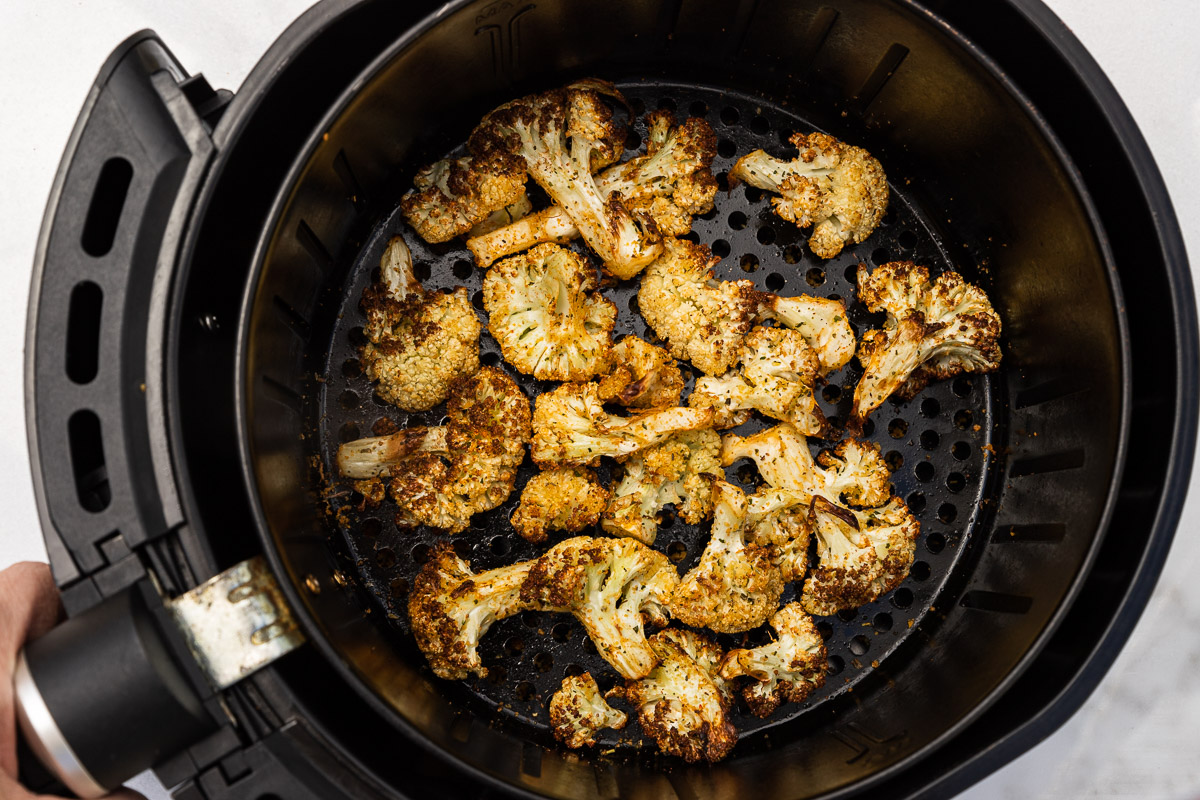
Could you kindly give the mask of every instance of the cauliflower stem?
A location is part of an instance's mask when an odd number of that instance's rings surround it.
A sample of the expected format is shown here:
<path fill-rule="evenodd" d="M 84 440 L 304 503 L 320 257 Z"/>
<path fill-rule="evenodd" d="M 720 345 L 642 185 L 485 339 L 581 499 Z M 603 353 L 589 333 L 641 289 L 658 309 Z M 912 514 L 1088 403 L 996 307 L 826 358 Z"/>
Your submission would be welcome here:
<path fill-rule="evenodd" d="M 471 377 L 458 380 L 451 389 L 447 407 L 448 424 L 443 427 L 402 430 L 392 435 L 352 441 L 339 447 L 337 462 L 344 476 L 358 479 L 379 477 L 388 479 L 387 492 L 397 504 L 396 524 L 413 526 L 422 524 L 456 533 L 466 529 L 473 514 L 494 508 L 510 496 L 530 433 L 530 413 L 528 400 L 513 380 L 496 368 L 483 367 Z"/>
<path fill-rule="evenodd" d="M 604 101 L 605 96 L 623 99 L 612 85 L 593 80 L 561 89 L 514 100 L 489 113 L 470 136 L 467 147 L 479 157 L 511 164 L 515 170 L 523 167 L 572 220 L 591 249 L 602 259 L 605 269 L 622 279 L 634 276 L 662 250 L 658 228 L 648 215 L 630 213 L 617 193 L 607 197 L 597 188 L 592 171 L 594 153 L 603 161 L 619 156 L 625 133 Z"/>
<path fill-rule="evenodd" d="M 604 200 L 618 196 L 629 211 L 643 213 L 653 220 L 663 235 L 681 236 L 691 231 L 691 217 L 711 210 L 717 187 L 710 165 L 716 152 L 716 137 L 708 123 L 699 119 L 689 119 L 677 127 L 668 111 L 655 111 L 649 115 L 648 126 L 651 132 L 647 154 L 610 167 L 595 177 L 596 190 Z M 581 232 L 565 209 L 556 205 L 509 225 L 493 229 L 466 241 L 479 267 L 486 267 L 500 258 L 545 242 L 563 244 L 579 236 Z"/>
<path fill-rule="evenodd" d="M 538 396 L 535 405 L 531 454 L 535 463 L 542 467 L 577 465 L 595 465 L 601 456 L 622 457 L 654 445 L 677 432 L 711 426 L 712 411 L 707 410 L 673 407 L 653 410 L 627 417 L 619 417 L 606 412 L 599 397 L 597 383 L 582 384 L 565 384 L 550 392 Z"/>
<path fill-rule="evenodd" d="M 648 675 L 658 658 L 645 640 L 643 622 L 643 612 L 656 624 L 665 624 L 668 619 L 664 607 L 666 599 L 678 583 L 678 575 L 667 557 L 631 539 L 576 537 L 560 542 L 535 561 L 521 590 L 522 601 L 550 609 L 570 612 L 583 624 L 601 656 L 624 677 L 636 679 Z"/>

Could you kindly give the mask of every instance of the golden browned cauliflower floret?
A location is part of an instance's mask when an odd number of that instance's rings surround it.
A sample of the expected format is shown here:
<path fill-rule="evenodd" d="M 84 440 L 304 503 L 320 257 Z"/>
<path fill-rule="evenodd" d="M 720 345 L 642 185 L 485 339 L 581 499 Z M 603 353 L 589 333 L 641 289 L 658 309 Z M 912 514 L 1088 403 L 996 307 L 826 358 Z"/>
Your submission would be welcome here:
<path fill-rule="evenodd" d="M 618 198 L 630 213 L 650 216 L 662 236 L 683 236 L 691 230 L 692 217 L 711 210 L 717 189 L 716 181 L 711 172 L 711 163 L 716 151 L 715 135 L 708 123 L 698 119 L 689 119 L 677 127 L 668 111 L 656 111 L 647 116 L 650 132 L 647 154 L 610 167 L 595 177 L 595 187 L 603 199 Z M 486 267 L 497 259 L 544 242 L 564 243 L 581 235 L 567 211 L 556 205 L 508 225 L 469 239 L 467 244 L 479 266 Z"/>
<path fill-rule="evenodd" d="M 820 258 L 832 258 L 840 253 L 846 243 L 863 242 L 879 224 L 887 208 L 889 193 L 885 174 L 879 162 L 864 149 L 846 144 L 824 133 L 798 134 L 791 135 L 790 141 L 800 152 L 790 162 L 775 158 L 760 149 L 741 157 L 730 172 L 731 182 L 737 180 L 780 195 L 771 199 L 776 214 L 802 228 L 813 227 L 808 247 Z"/>
<path fill-rule="evenodd" d="M 723 375 L 736 361 L 743 338 L 750 329 L 759 313 L 762 297 L 751 281 L 715 281 L 713 267 L 718 261 L 707 247 L 679 239 L 666 239 L 662 256 L 648 267 L 642 277 L 638 295 L 639 309 L 651 329 L 666 342 L 671 354 L 677 358 L 689 360 L 697 368 L 710 375 Z"/>
<path fill-rule="evenodd" d="M 520 204 L 525 194 L 526 172 L 522 166 L 510 160 L 466 158 L 440 160 L 424 168 L 414 178 L 415 187 L 401 199 L 402 212 L 409 223 L 425 241 L 432 243 L 444 242 L 468 232 L 495 212 Z"/>
<path fill-rule="evenodd" d="M 643 614 L 656 624 L 667 624 L 665 603 L 678 582 L 678 575 L 667 557 L 631 539 L 576 537 L 558 543 L 536 560 L 521 591 L 522 601 L 546 608 L 572 613 L 583 625 L 601 656 L 625 678 L 640 678 L 648 674 L 658 659 L 645 640 Z"/>
<path fill-rule="evenodd" d="M 801 580 L 807 572 L 809 543 L 811 536 L 807 507 L 790 506 L 759 515 L 750 515 L 746 537 L 748 541 L 761 546 L 770 548 L 773 554 L 772 562 L 777 568 L 784 583 Z"/>
<path fill-rule="evenodd" d="M 690 763 L 704 760 L 715 762 L 725 758 L 737 742 L 738 732 L 730 720 L 731 693 L 728 685 L 718 672 L 723 653 L 719 646 L 700 633 L 678 629 L 667 629 L 656 634 L 648 640 L 659 662 L 644 680 L 628 681 L 624 687 L 612 691 L 609 696 L 621 696 L 636 707 L 640 724 L 662 752 L 679 757 Z"/>
<path fill-rule="evenodd" d="M 832 451 L 823 451 L 814 462 L 805 437 L 790 424 L 783 423 L 746 437 L 729 434 L 722 441 L 722 465 L 729 466 L 740 458 L 752 458 L 769 489 L 761 489 L 750 499 L 751 516 L 758 516 L 789 506 L 808 506 L 814 496 L 819 495 L 856 506 L 877 506 L 886 503 L 891 495 L 890 475 L 877 444 L 846 438 Z"/>
<path fill-rule="evenodd" d="M 525 539 L 532 542 L 545 542 L 548 530 L 564 530 L 574 534 L 597 522 L 608 503 L 610 494 L 601 484 L 593 471 L 583 467 L 566 467 L 542 472 L 532 477 L 523 489 L 519 505 L 510 518 L 513 528 Z"/>
<path fill-rule="evenodd" d="M 474 574 L 467 563 L 457 556 L 449 544 L 444 542 L 435 547 L 431 557 L 415 578 L 408 602 L 411 625 L 417 643 L 437 676 L 449 680 L 462 679 L 473 673 L 482 677 L 487 674 L 477 651 L 480 639 L 494 622 L 533 607 L 521 598 L 521 588 L 533 565 L 532 560 Z"/>
<path fill-rule="evenodd" d="M 627 417 L 616 416 L 606 412 L 599 397 L 597 383 L 565 384 L 553 391 L 538 396 L 535 403 L 531 457 L 541 467 L 576 465 L 596 465 L 601 456 L 619 457 L 628 455 L 659 443 L 674 433 L 711 426 L 712 411 L 708 410 L 675 407 L 656 409 Z"/>
<path fill-rule="evenodd" d="M 844 366 L 855 354 L 856 341 L 842 301 L 805 295 L 791 297 L 782 297 L 770 294 L 762 294 L 759 319 L 771 319 L 799 333 L 816 353 L 821 366 L 821 374 L 825 375 Z"/>
<path fill-rule="evenodd" d="M 887 312 L 884 328 L 865 333 L 858 354 L 865 371 L 855 391 L 852 424 L 861 425 L 868 415 L 894 393 L 909 400 L 932 381 L 941 380 L 966 372 L 986 373 L 999 368 L 1001 357 L 999 345 L 1001 321 L 983 290 L 966 283 L 958 272 L 945 272 L 931 283 L 927 269 L 909 261 L 884 264 L 872 272 L 860 264 L 858 276 L 859 299 L 873 312 Z"/>
<path fill-rule="evenodd" d="M 631 408 L 655 408 L 678 405 L 685 385 L 682 375 L 675 361 L 668 352 L 633 335 L 627 335 L 613 347 L 613 369 L 599 380 L 599 398 L 605 402 L 615 402 Z"/>
<path fill-rule="evenodd" d="M 340 474 L 351 479 L 389 478 L 388 492 L 398 507 L 396 523 L 409 526 L 422 524 L 456 533 L 466 529 L 473 514 L 494 508 L 510 496 L 530 433 L 529 401 L 514 381 L 498 369 L 483 366 L 476 374 L 453 384 L 447 406 L 448 424 L 442 428 L 409 428 L 390 435 L 357 440 L 340 446 L 337 457 Z"/>
<path fill-rule="evenodd" d="M 477 157 L 511 164 L 513 169 L 525 169 L 572 221 L 590 248 L 601 258 L 605 269 L 620 278 L 632 277 L 657 256 L 661 249 L 660 233 L 650 217 L 631 213 L 616 194 L 607 197 L 599 190 L 592 172 L 596 153 L 605 161 L 620 156 L 625 132 L 604 100 L 605 96 L 624 102 L 616 88 L 597 79 L 514 100 L 489 113 L 471 134 L 467 146 Z"/>
<path fill-rule="evenodd" d="M 585 671 L 580 675 L 567 676 L 552 697 L 549 706 L 550 724 L 555 737 L 568 747 L 573 749 L 595 744 L 595 736 L 602 728 L 622 729 L 628 720 L 625 713 L 611 707 L 605 700 L 591 674 Z"/>
<path fill-rule="evenodd" d="M 668 504 L 675 504 L 678 515 L 688 524 L 697 524 L 712 516 L 712 481 L 724 476 L 719 462 L 720 436 L 710 429 L 679 432 L 663 443 L 629 457 L 624 463 L 624 476 L 614 491 L 602 521 L 604 531 L 616 535 L 633 537 L 647 544 L 653 544 L 658 528 L 657 514 Z"/>
<path fill-rule="evenodd" d="M 686 624 L 696 627 L 707 627 L 719 633 L 733 633 L 745 631 L 763 624 L 778 607 L 784 584 L 778 569 L 774 565 L 772 548 L 746 541 L 747 503 L 744 493 L 738 488 L 718 479 L 713 485 L 714 515 L 711 537 L 696 566 L 686 574 L 673 594 L 669 606 L 672 614 Z"/>
<path fill-rule="evenodd" d="M 785 702 L 799 703 L 804 701 L 812 691 L 824 685 L 827 665 L 827 655 L 824 643 L 812 620 L 797 603 L 789 603 L 776 612 L 769 622 L 778 638 L 774 641 L 756 648 L 732 650 L 726 654 L 718 671 L 728 681 L 744 675 L 754 680 L 742 689 L 743 695 L 754 715 L 764 719 Z"/>
<path fill-rule="evenodd" d="M 818 496 L 813 500 L 810 513 L 810 525 L 817 538 L 818 563 L 805 582 L 800 603 L 809 614 L 829 615 L 843 609 L 852 609 L 874 601 L 900 584 L 907 575 L 913 562 L 919 525 L 900 498 L 895 497 L 884 507 L 860 510 L 847 509 Z"/>
<path fill-rule="evenodd" d="M 378 384 L 379 395 L 404 410 L 411 412 L 428 410 L 446 399 L 451 381 L 474 373 L 479 367 L 479 322 L 465 288 L 460 287 L 450 294 L 425 291 L 415 277 L 410 250 L 399 235 L 391 240 L 381 260 L 381 280 L 364 290 L 361 305 L 368 321 L 363 330 L 367 340 L 360 349 L 361 362 L 367 375 Z"/>
<path fill-rule="evenodd" d="M 581 381 L 609 370 L 612 348 L 611 333 L 617 314 L 615 305 L 599 293 L 595 270 L 575 253 L 552 244 L 544 244 L 495 264 L 483 279 L 483 304 L 489 315 L 489 330 L 500 345 L 504 358 L 521 372 L 542 380 Z"/>
<path fill-rule="evenodd" d="M 715 427 L 723 428 L 739 425 L 748 420 L 752 411 L 757 410 L 769 417 L 792 423 L 805 435 L 822 436 L 829 426 L 815 398 L 814 383 L 821 370 L 817 356 L 798 332 L 784 328 L 760 327 L 751 330 L 744 340 L 738 359 L 738 368 L 721 377 L 699 376 L 687 403 L 692 407 L 713 409 Z"/>

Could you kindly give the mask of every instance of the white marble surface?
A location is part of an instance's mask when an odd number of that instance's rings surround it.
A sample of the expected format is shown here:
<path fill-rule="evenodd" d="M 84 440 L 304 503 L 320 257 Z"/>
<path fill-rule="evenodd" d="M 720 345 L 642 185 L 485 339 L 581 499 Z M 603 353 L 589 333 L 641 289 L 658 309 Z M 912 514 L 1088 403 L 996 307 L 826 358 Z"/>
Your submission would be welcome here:
<path fill-rule="evenodd" d="M 30 267 L 43 207 L 62 149 L 95 73 L 113 46 L 139 27 L 155 28 L 189 70 L 204 72 L 214 86 L 235 88 L 276 36 L 309 4 L 304 0 L 208 0 L 204 3 L 165 3 L 160 0 L 2 0 L 0 8 L 0 290 L 0 428 L 0 506 L 0 568 L 20 559 L 45 560 L 32 494 L 24 429 L 21 357 Z M 1200 477 L 1195 479 L 1170 559 L 1144 617 L 1123 653 L 1091 699 L 1062 729 L 1021 758 L 961 795 L 970 800 L 1024 800 L 1075 797 L 1181 800 L 1200 796 L 1200 682 L 1196 677 L 1200 654 L 1200 632 L 1200 601 L 1193 578 L 1200 570 Z M 1200 4 L 1189 0 L 1047 0 L 1099 61 L 1129 106 L 1165 174 L 1191 253 L 1200 255 L 1200 46 Z M 150 778 L 136 783 L 152 799 L 166 797 Z"/>

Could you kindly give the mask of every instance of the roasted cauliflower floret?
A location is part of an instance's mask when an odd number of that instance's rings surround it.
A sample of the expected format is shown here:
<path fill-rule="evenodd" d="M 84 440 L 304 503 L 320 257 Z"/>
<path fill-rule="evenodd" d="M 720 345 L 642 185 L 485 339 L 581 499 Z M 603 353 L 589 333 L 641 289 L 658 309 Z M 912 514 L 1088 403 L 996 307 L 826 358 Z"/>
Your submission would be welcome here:
<path fill-rule="evenodd" d="M 883 330 L 868 330 L 859 346 L 859 358 L 865 370 L 855 392 L 852 424 L 860 424 L 893 393 L 909 400 L 932 381 L 946 379 L 965 372 L 987 373 L 999 368 L 1001 357 L 999 345 L 1001 321 L 983 290 L 966 283 L 957 272 L 946 272 L 930 283 L 928 270 L 911 262 L 890 262 L 871 272 L 860 264 L 858 276 L 859 298 L 871 312 L 887 312 Z"/>
<path fill-rule="evenodd" d="M 364 479 L 380 477 L 389 479 L 388 493 L 398 505 L 397 524 L 410 526 L 422 524 L 456 533 L 467 528 L 471 515 L 494 508 L 510 496 L 530 433 L 529 401 L 512 379 L 495 368 L 483 367 L 474 375 L 454 383 L 447 405 L 448 424 L 442 428 L 410 428 L 390 435 L 357 440 L 340 446 L 338 453 L 339 471 L 347 478 Z"/>
<path fill-rule="evenodd" d="M 824 685 L 827 662 L 827 655 L 824 643 L 812 620 L 797 603 L 789 603 L 776 612 L 769 622 L 778 637 L 775 641 L 756 648 L 732 650 L 726 654 L 718 671 L 727 681 L 742 676 L 752 678 L 753 682 L 743 688 L 743 695 L 754 715 L 764 719 L 785 702 L 802 703 L 812 691 Z"/>
<path fill-rule="evenodd" d="M 604 200 L 617 197 L 629 212 L 651 217 L 662 236 L 683 236 L 691 230 L 692 217 L 711 210 L 717 187 L 710 165 L 716 151 L 716 138 L 710 126 L 701 119 L 689 119 L 677 127 L 669 112 L 657 111 L 648 115 L 649 138 L 647 154 L 610 167 L 595 177 L 595 186 Z M 544 242 L 564 243 L 581 235 L 567 211 L 556 205 L 509 225 L 468 240 L 467 244 L 479 266 L 486 267 L 497 259 Z"/>
<path fill-rule="evenodd" d="M 786 507 L 760 516 L 751 516 L 746 536 L 747 541 L 772 549 L 772 562 L 779 571 L 784 584 L 803 579 L 807 571 L 809 542 L 811 537 L 811 530 L 808 517 L 808 509 L 803 507 Z"/>
<path fill-rule="evenodd" d="M 674 360 L 668 352 L 633 335 L 627 335 L 613 347 L 613 369 L 599 380 L 599 398 L 605 402 L 615 402 L 631 408 L 657 408 L 678 405 L 685 384 L 681 373 Z"/>
<path fill-rule="evenodd" d="M 473 673 L 482 677 L 487 674 L 477 651 L 480 639 L 494 622 L 533 607 L 521 599 L 521 589 L 533 565 L 532 560 L 474 574 L 468 564 L 456 555 L 449 543 L 441 543 L 434 550 L 430 559 L 416 576 L 408 602 L 411 625 L 416 641 L 437 676 L 449 680 L 462 679 Z"/>
<path fill-rule="evenodd" d="M 705 429 L 677 433 L 665 442 L 631 456 L 624 463 L 624 476 L 614 491 L 602 521 L 604 531 L 616 535 L 633 537 L 647 544 L 653 544 L 658 528 L 657 514 L 668 504 L 674 503 L 679 516 L 688 524 L 698 524 L 712 515 L 712 481 L 723 477 L 719 456 L 721 439 L 713 430 Z"/>
<path fill-rule="evenodd" d="M 793 297 L 782 297 L 770 294 L 762 294 L 758 318 L 773 320 L 800 333 L 818 356 L 823 376 L 844 366 L 855 354 L 856 341 L 843 304 L 837 300 L 802 295 Z"/>
<path fill-rule="evenodd" d="M 669 111 L 659 110 L 647 114 L 648 137 L 646 154 L 609 167 L 598 176 L 597 185 L 606 193 L 618 192 L 624 199 L 635 200 L 651 197 L 666 197 L 689 214 L 705 213 L 712 208 L 716 186 L 710 167 L 716 154 L 716 136 L 710 125 L 701 118 L 689 118 L 677 126 Z"/>
<path fill-rule="evenodd" d="M 804 583 L 801 604 L 809 614 L 828 615 L 843 609 L 851 609 L 872 602 L 898 586 L 908 573 L 913 561 L 919 525 L 900 498 L 894 498 L 886 505 L 879 508 L 860 510 L 847 509 L 819 496 L 813 499 L 810 514 L 810 525 L 817 538 L 818 564 Z"/>
<path fill-rule="evenodd" d="M 604 410 L 596 383 L 565 384 L 553 391 L 537 396 L 533 422 L 534 432 L 531 448 L 532 459 L 542 468 L 571 465 L 595 465 L 601 456 L 626 456 L 661 442 L 674 433 L 711 426 L 712 411 L 708 410 L 674 407 L 657 409 L 627 417 L 611 415 Z"/>
<path fill-rule="evenodd" d="M 805 435 L 820 436 L 826 432 L 828 424 L 814 396 L 814 383 L 821 369 L 817 356 L 798 332 L 784 328 L 755 327 L 745 338 L 738 359 L 739 367 L 722 377 L 704 376 L 697 378 L 688 406 L 714 409 L 714 424 L 720 428 L 740 425 L 748 419 L 752 410 L 757 410 L 770 417 L 792 423 Z"/>
<path fill-rule="evenodd" d="M 500 345 L 504 358 L 521 372 L 542 380 L 579 381 L 607 371 L 610 365 L 612 345 L 611 336 L 617 313 L 615 305 L 599 293 L 595 271 L 577 254 L 552 244 L 545 244 L 497 263 L 488 271 L 483 281 L 483 304 L 489 315 L 489 330 Z"/>
<path fill-rule="evenodd" d="M 546 542 L 548 530 L 564 530 L 571 533 L 576 533 L 596 523 L 609 502 L 610 492 L 602 486 L 592 470 L 581 467 L 566 467 L 542 472 L 532 477 L 523 489 L 519 505 L 509 519 L 513 527 L 524 539 L 533 542 Z"/>
<path fill-rule="evenodd" d="M 624 138 L 624 128 L 616 123 L 603 96 L 622 98 L 613 86 L 596 80 L 514 100 L 489 113 L 469 137 L 468 148 L 479 157 L 511 164 L 513 169 L 524 169 L 567 214 L 589 246 L 602 259 L 605 269 L 620 278 L 632 277 L 661 252 L 660 234 L 650 217 L 631 213 L 616 194 L 606 197 L 597 187 L 592 171 L 594 153 L 605 161 L 619 156 Z"/>
<path fill-rule="evenodd" d="M 622 729 L 628 720 L 624 712 L 614 709 L 607 703 L 590 673 L 585 672 L 580 675 L 569 676 L 564 679 L 559 690 L 554 693 L 549 704 L 550 724 L 555 737 L 568 747 L 574 749 L 595 744 L 596 734 L 603 728 Z"/>
<path fill-rule="evenodd" d="M 444 242 L 470 231 L 494 213 L 507 207 L 519 205 L 525 194 L 526 172 L 520 164 L 510 160 L 465 158 L 440 160 L 421 170 L 414 179 L 415 188 L 402 197 L 401 206 L 404 217 L 424 240 L 431 243 Z"/>
<path fill-rule="evenodd" d="M 624 677 L 634 679 L 646 676 L 658 659 L 645 640 L 643 614 L 656 624 L 665 624 L 668 620 L 664 604 L 678 583 L 678 575 L 667 557 L 631 539 L 576 537 L 558 543 L 536 560 L 521 591 L 522 602 L 571 613 L 583 624 L 601 656 Z"/>
<path fill-rule="evenodd" d="M 859 243 L 865 240 L 879 224 L 887 208 L 889 193 L 885 173 L 879 162 L 864 149 L 846 144 L 824 133 L 798 134 L 791 135 L 790 141 L 800 152 L 790 162 L 775 158 L 760 149 L 741 157 L 730 172 L 730 178 L 779 195 L 771 200 L 776 214 L 802 228 L 814 227 L 809 242 L 810 249 L 821 258 L 832 258 L 841 252 L 846 243 Z"/>
<path fill-rule="evenodd" d="M 733 434 L 726 435 L 722 442 L 722 465 L 729 466 L 740 458 L 751 458 L 770 490 L 757 492 L 751 499 L 750 510 L 751 516 L 760 516 L 791 505 L 808 506 L 814 496 L 820 495 L 857 506 L 877 506 L 886 503 L 891 495 L 890 475 L 877 444 L 851 439 L 842 440 L 833 451 L 823 451 L 814 462 L 805 437 L 791 425 L 784 423 L 743 438 Z M 781 495 L 783 500 L 776 502 L 775 497 Z"/>
<path fill-rule="evenodd" d="M 747 505 L 745 494 L 736 487 L 719 480 L 713 483 L 714 515 L 711 537 L 696 566 L 684 576 L 671 598 L 670 609 L 672 614 L 686 624 L 696 627 L 707 627 L 719 633 L 733 633 L 745 631 L 763 624 L 778 607 L 783 584 L 779 570 L 773 565 L 773 549 L 746 541 Z"/>
<path fill-rule="evenodd" d="M 759 313 L 762 295 L 749 280 L 731 281 L 715 281 L 713 267 L 718 261 L 707 247 L 679 239 L 666 239 L 662 256 L 648 267 L 642 277 L 638 295 L 639 308 L 648 325 L 667 345 L 673 357 L 688 360 L 697 368 L 710 375 L 723 375 L 736 361 L 743 338 L 750 329 Z"/>
<path fill-rule="evenodd" d="M 720 647 L 698 632 L 670 628 L 656 634 L 648 640 L 659 662 L 645 679 L 627 682 L 624 688 L 613 690 L 609 696 L 622 696 L 637 708 L 638 718 L 643 729 L 656 743 L 662 752 L 682 758 L 689 763 L 705 760 L 715 762 L 725 758 L 737 742 L 738 734 L 729 717 L 731 698 L 728 686 L 718 671 L 723 654 Z"/>
<path fill-rule="evenodd" d="M 391 240 L 381 260 L 381 279 L 364 290 L 360 304 L 368 320 L 363 330 L 366 341 L 360 349 L 361 362 L 367 375 L 378 384 L 379 395 L 407 412 L 428 410 L 446 399 L 451 382 L 456 378 L 474 373 L 479 367 L 479 322 L 465 288 L 460 287 L 450 294 L 425 291 L 415 276 L 410 250 L 398 235 Z"/>

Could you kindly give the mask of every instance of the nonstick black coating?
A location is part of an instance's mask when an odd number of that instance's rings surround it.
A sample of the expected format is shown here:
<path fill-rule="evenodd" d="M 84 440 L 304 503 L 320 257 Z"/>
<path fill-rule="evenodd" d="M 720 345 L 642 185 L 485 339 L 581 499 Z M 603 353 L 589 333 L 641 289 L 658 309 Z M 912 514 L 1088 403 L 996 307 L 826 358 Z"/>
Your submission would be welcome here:
<path fill-rule="evenodd" d="M 987 376 L 967 376 L 930 386 L 909 403 L 887 402 L 873 414 L 865 437 L 879 444 L 892 471 L 894 487 L 922 523 L 915 564 L 903 585 L 871 605 L 816 620 L 830 654 L 827 684 L 802 705 L 786 705 L 764 721 L 737 707 L 733 721 L 746 740 L 843 696 L 910 636 L 972 541 L 998 422 L 991 413 L 999 386 Z M 637 112 L 659 107 L 708 120 L 718 136 L 718 155 L 712 167 L 721 185 L 714 210 L 695 221 L 692 236 L 723 258 L 716 271 L 719 279 L 752 279 L 757 287 L 784 295 L 810 294 L 844 299 L 857 336 L 882 321 L 856 302 L 855 273 L 860 262 L 872 267 L 892 260 L 911 259 L 937 272 L 958 268 L 970 282 L 981 280 L 974 267 L 953 261 L 935 222 L 894 179 L 888 215 L 868 240 L 827 261 L 815 257 L 806 247 L 807 234 L 773 214 L 765 193 L 743 186 L 727 192 L 726 172 L 738 157 L 760 147 L 778 156 L 794 154 L 787 135 L 817 128 L 791 110 L 711 87 L 640 83 L 621 87 Z M 467 286 L 485 329 L 481 342 L 481 362 L 505 369 L 531 398 L 558 385 L 525 377 L 505 363 L 487 330 L 480 289 L 483 271 L 474 267 L 461 241 L 431 246 L 420 240 L 396 210 L 373 230 L 352 267 L 328 346 L 324 381 L 319 384 L 317 436 L 325 475 L 336 476 L 336 449 L 341 443 L 379 431 L 389 422 L 403 426 L 443 424 L 444 405 L 421 414 L 405 414 L 378 397 L 357 360 L 365 318 L 358 306 L 362 290 L 375 278 L 380 257 L 390 237 L 402 234 L 411 247 L 419 276 L 430 290 Z M 348 483 L 333 477 L 329 519 L 348 523 L 339 529 L 376 612 L 386 618 L 396 637 L 410 641 L 406 605 L 410 585 L 434 544 L 448 539 L 476 571 L 537 557 L 548 545 L 532 545 L 515 534 L 507 522 L 524 484 L 537 469 L 527 458 L 511 498 L 494 511 L 476 515 L 469 530 L 452 537 L 424 528 L 397 528 L 393 503 L 367 509 Z M 496 623 L 483 639 L 481 654 L 490 674 L 448 688 L 463 704 L 502 719 L 518 734 L 549 742 L 546 705 L 564 676 L 589 670 L 604 689 L 619 679 L 599 655 L 579 624 L 566 614 L 528 612 Z M 682 574 L 696 562 L 708 538 L 709 524 L 689 526 L 666 512 L 654 546 L 672 558 Z M 861 369 L 856 359 L 819 389 L 822 411 L 835 420 L 845 420 Z M 633 334 L 657 342 L 637 311 L 636 278 L 604 290 L 619 308 L 615 335 Z M 605 731 L 597 747 L 626 755 L 643 746 L 638 726 L 631 724 L 623 732 Z M 743 461 L 726 469 L 728 480 L 751 493 L 760 482 L 752 463 Z M 767 642 L 766 627 L 743 634 L 717 637 L 724 649 Z M 639 114 L 628 136 L 626 158 L 637 153 L 646 129 Z M 737 431 L 743 435 L 774 423 L 758 416 Z M 606 460 L 599 473 L 607 483 L 612 462 Z M 782 601 L 792 600 L 796 586 L 790 585 Z M 695 375 L 685 366 L 689 392 Z M 410 658 L 423 659 L 409 643 Z"/>

